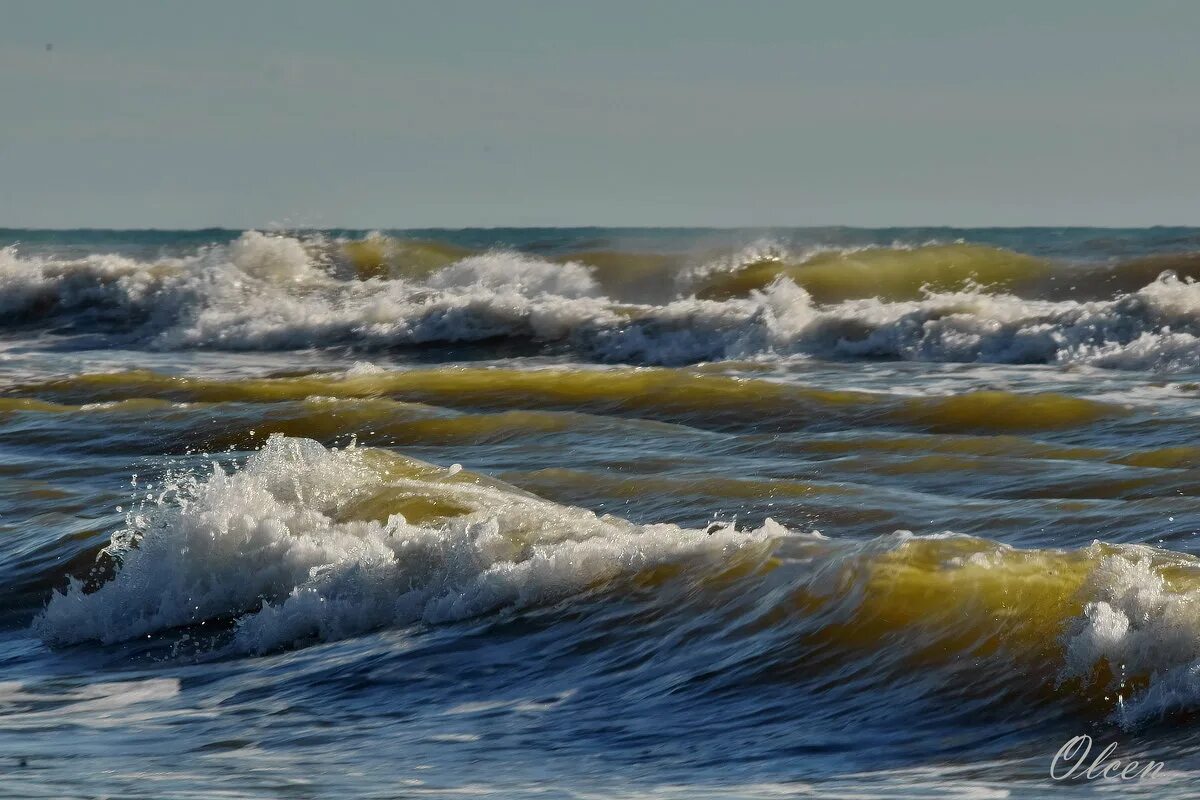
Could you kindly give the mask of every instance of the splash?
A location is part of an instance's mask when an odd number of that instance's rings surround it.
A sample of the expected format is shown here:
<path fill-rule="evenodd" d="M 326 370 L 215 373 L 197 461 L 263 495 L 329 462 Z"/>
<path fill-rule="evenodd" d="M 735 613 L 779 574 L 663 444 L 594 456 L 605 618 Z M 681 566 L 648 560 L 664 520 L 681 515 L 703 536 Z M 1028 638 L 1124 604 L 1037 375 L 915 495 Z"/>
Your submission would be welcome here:
<path fill-rule="evenodd" d="M 104 254 L 66 261 L 21 258 L 12 247 L 0 252 L 0 309 L 8 325 L 105 334 L 121 344 L 156 349 L 282 350 L 332 347 L 362 350 L 512 340 L 602 363 L 674 365 L 731 359 L 821 358 L 1082 365 L 1131 370 L 1184 371 L 1200 367 L 1200 290 L 1192 280 L 1169 271 L 1132 289 L 1129 284 L 1163 263 L 1162 259 L 1118 265 L 1101 281 L 1096 268 L 1068 270 L 1012 253 L 970 245 L 939 245 L 818 252 L 799 259 L 764 246 L 706 271 L 688 272 L 677 257 L 641 258 L 625 263 L 612 254 L 594 253 L 554 260 L 510 251 L 424 255 L 405 268 L 363 271 L 364 254 L 348 256 L 332 243 L 249 231 L 226 247 L 209 247 L 192 256 L 145 262 Z M 1091 299 L 1078 286 L 1105 285 L 1116 293 Z M 362 247 L 408 248 L 409 244 L 367 238 Z M 1170 263 L 1191 264 L 1181 255 Z"/>
<path fill-rule="evenodd" d="M 337 639 L 385 626 L 456 621 L 503 609 L 539 606 L 665 564 L 722 565 L 736 554 L 757 554 L 784 531 L 771 522 L 752 535 L 723 530 L 711 535 L 670 525 L 642 526 L 549 502 L 462 469 L 443 469 L 395 454 L 364 448 L 328 450 L 315 441 L 275 436 L 232 476 L 215 467 L 207 479 L 182 488 L 174 503 L 152 504 L 116 537 L 110 552 L 120 563 L 112 580 L 89 592 L 79 581 L 53 596 L 33 627 L 49 643 L 118 642 L 187 625 L 236 620 L 231 649 L 258 653 L 304 641 Z"/>
<path fill-rule="evenodd" d="M 688 587 L 662 597 L 673 612 L 702 614 L 723 607 L 721 637 L 731 641 L 765 635 L 777 643 L 763 652 L 744 680 L 779 680 L 820 658 L 875 660 L 886 651 L 882 672 L 955 670 L 972 664 L 972 693 L 1022 692 L 1030 702 L 1063 703 L 1127 726 L 1200 709 L 1200 626 L 1193 611 L 1200 598 L 1200 563 L 1192 556 L 1141 546 L 1095 543 L 1087 548 L 1023 550 L 983 539 L 949 534 L 918 536 L 903 531 L 864 541 L 827 539 L 815 533 L 791 532 L 769 520 L 752 532 L 721 526 L 701 532 L 667 524 L 638 525 L 551 502 L 457 466 L 443 468 L 387 451 L 356 447 L 329 450 L 312 440 L 274 436 L 238 470 L 177 480 L 137 511 L 107 550 L 117 567 L 98 587 L 75 582 L 52 597 L 32 627 L 48 643 L 117 642 L 214 625 L 222 653 L 258 653 L 349 637 L 386 627 L 439 624 L 567 602 L 581 596 L 618 603 L 635 584 L 649 603 L 670 582 Z"/>

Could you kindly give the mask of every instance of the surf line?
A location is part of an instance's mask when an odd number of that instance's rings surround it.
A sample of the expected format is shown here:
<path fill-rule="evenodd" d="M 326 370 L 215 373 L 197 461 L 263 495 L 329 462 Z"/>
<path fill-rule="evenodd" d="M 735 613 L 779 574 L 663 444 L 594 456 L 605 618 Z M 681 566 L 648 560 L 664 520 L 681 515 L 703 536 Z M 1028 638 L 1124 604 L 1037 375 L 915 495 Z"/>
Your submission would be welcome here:
<path fill-rule="evenodd" d="M 1156 776 L 1165 766 L 1164 762 L 1149 760 L 1143 764 L 1135 760 L 1125 761 L 1112 757 L 1118 745 L 1114 742 L 1108 744 L 1088 766 L 1087 761 L 1093 746 L 1092 737 L 1086 734 L 1072 737 L 1059 749 L 1051 763 L 1049 776 L 1056 781 L 1065 781 L 1070 779 L 1135 781 Z"/>

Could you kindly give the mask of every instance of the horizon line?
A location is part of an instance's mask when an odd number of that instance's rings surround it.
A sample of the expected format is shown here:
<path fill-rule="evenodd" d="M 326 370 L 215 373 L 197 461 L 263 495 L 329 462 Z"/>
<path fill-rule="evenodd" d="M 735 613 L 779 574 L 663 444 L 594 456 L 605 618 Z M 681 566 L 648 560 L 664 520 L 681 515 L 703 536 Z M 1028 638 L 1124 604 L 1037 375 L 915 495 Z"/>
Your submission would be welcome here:
<path fill-rule="evenodd" d="M 811 230 L 830 229 L 853 230 L 930 229 L 970 230 L 1130 230 L 1179 229 L 1200 230 L 1200 221 L 1196 224 L 1165 223 L 1120 225 L 1102 224 L 971 225 L 953 224 L 900 224 L 878 225 L 832 224 L 716 225 L 560 225 L 474 225 L 458 226 L 436 225 L 406 226 L 336 225 L 311 225 L 287 226 L 275 224 L 234 227 L 215 225 L 192 227 L 110 227 L 89 225 L 56 227 L 40 226 L 0 226 L 0 232 L 61 233 L 65 232 L 158 233 L 201 233 L 209 231 L 233 232 L 258 231 L 266 232 L 335 231 L 473 231 L 506 230 L 626 230 L 737 231 L 760 230 Z"/>

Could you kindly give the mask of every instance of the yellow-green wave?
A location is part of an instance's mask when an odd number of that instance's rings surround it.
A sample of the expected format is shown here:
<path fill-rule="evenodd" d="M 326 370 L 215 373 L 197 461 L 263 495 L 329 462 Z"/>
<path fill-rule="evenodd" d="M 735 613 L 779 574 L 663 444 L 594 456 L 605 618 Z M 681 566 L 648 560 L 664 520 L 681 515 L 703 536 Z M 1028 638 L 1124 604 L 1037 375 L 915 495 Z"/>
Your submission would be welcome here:
<path fill-rule="evenodd" d="M 819 302 L 836 302 L 851 299 L 875 297 L 886 300 L 918 299 L 925 290 L 954 292 L 975 284 L 992 289 L 1015 290 L 1035 283 L 1050 273 L 1051 267 L 1047 262 L 1004 249 L 966 244 L 951 244 L 910 248 L 871 248 L 854 251 L 825 251 L 800 261 L 769 259 L 753 262 L 731 272 L 717 273 L 701 284 L 696 293 L 702 298 L 719 300 L 747 295 L 750 291 L 764 288 L 779 277 L 786 277 L 805 289 Z"/>

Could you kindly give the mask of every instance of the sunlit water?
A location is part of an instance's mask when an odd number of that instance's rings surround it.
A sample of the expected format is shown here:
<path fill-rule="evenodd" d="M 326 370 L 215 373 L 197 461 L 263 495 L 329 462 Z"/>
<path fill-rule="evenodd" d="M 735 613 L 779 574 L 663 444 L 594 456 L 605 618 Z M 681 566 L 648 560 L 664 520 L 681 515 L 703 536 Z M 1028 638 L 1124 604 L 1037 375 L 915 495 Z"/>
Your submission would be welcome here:
<path fill-rule="evenodd" d="M 272 233 L 0 231 L 0 304 L 0 794 L 17 797 L 879 797 L 1038 797 L 1067 791 L 1181 798 L 1195 793 L 1200 742 L 1200 418 L 1200 231 L 1191 229 L 660 231 L 582 230 Z M 1051 780 L 1051 760 L 1066 740 L 1082 733 L 1119 746 L 1115 757 L 1165 763 L 1152 781 Z"/>

